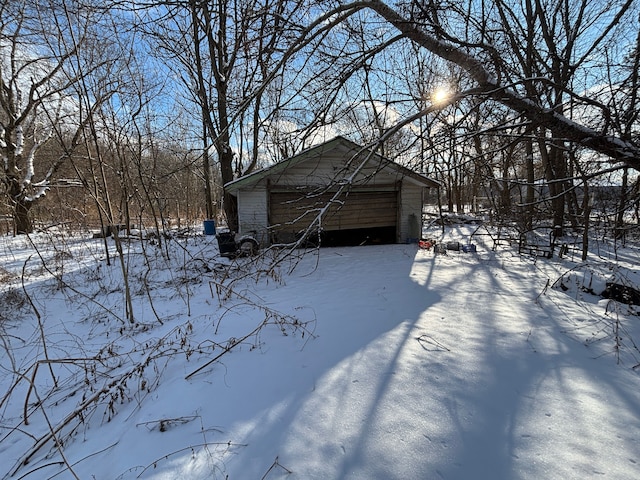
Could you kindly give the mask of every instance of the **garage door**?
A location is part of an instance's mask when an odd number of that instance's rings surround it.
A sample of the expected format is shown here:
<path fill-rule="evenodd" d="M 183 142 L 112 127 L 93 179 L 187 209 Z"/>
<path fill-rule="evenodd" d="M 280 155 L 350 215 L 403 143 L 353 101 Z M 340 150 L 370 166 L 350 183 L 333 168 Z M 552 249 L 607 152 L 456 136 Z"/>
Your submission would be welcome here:
<path fill-rule="evenodd" d="M 397 202 L 398 194 L 394 191 L 384 191 L 382 192 L 350 192 L 346 195 L 341 196 L 338 201 L 333 203 L 322 219 L 322 226 L 324 231 L 336 231 L 356 229 L 387 227 L 395 227 L 397 223 Z M 330 193 L 309 197 L 303 197 L 299 192 L 272 192 L 270 196 L 270 224 L 273 228 L 277 241 L 292 241 L 297 233 L 308 227 L 319 212 L 331 199 L 334 194 Z"/>

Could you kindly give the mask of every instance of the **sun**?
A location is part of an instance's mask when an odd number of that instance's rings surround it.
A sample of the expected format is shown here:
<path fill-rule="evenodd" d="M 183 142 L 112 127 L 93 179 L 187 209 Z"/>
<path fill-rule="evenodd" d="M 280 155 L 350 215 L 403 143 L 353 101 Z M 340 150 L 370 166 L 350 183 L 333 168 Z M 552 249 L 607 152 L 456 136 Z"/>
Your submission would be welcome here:
<path fill-rule="evenodd" d="M 438 87 L 431 93 L 431 100 L 434 105 L 440 105 L 444 104 L 451 98 L 452 94 L 449 88 L 445 87 Z"/>

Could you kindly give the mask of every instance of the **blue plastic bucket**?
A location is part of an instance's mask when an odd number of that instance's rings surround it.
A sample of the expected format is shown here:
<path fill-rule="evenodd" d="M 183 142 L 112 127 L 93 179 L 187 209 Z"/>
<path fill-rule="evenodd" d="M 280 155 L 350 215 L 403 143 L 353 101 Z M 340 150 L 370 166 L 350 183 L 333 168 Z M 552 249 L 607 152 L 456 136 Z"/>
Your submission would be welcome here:
<path fill-rule="evenodd" d="M 215 222 L 214 220 L 204 220 L 204 234 L 207 235 L 216 235 Z"/>

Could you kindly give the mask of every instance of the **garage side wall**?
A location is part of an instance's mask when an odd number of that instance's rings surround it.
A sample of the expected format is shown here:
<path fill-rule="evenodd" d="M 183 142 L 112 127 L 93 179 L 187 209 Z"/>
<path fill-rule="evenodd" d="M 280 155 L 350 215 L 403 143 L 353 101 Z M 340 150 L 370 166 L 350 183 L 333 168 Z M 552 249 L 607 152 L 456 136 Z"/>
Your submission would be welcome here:
<path fill-rule="evenodd" d="M 426 188 L 410 184 L 404 181 L 400 194 L 400 201 L 398 225 L 398 242 L 402 243 L 406 242 L 410 239 L 420 238 L 422 226 L 422 213 L 424 197 Z"/>
<path fill-rule="evenodd" d="M 237 195 L 238 205 L 239 235 L 254 235 L 262 246 L 268 244 L 268 219 L 267 215 L 268 209 L 268 196 L 266 187 L 262 186 L 257 186 L 251 189 L 245 189 L 239 190 Z"/>

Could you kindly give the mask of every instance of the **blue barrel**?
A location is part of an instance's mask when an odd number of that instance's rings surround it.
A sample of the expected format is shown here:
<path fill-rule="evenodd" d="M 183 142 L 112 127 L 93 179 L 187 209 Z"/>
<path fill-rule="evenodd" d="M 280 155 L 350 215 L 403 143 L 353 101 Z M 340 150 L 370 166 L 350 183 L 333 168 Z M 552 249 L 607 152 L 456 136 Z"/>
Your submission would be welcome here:
<path fill-rule="evenodd" d="M 207 235 L 216 235 L 215 222 L 214 220 L 204 220 L 204 234 Z"/>

